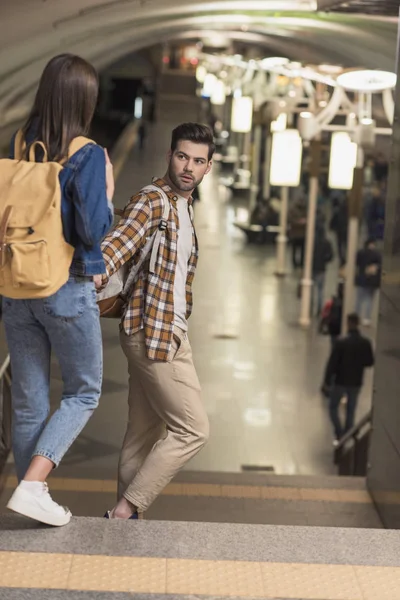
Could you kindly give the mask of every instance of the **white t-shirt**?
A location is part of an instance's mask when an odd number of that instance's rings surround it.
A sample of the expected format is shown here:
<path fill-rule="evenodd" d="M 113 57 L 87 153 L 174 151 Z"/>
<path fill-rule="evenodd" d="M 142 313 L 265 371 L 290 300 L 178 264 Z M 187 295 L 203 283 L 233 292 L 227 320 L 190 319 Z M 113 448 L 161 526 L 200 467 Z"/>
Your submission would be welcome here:
<path fill-rule="evenodd" d="M 177 261 L 174 284 L 174 324 L 184 331 L 187 331 L 188 327 L 186 317 L 186 311 L 187 307 L 186 298 L 186 284 L 188 269 L 188 264 L 192 251 L 193 237 L 192 239 L 193 227 L 190 216 L 188 202 L 188 200 L 178 195 L 177 206 L 179 221 L 179 228 L 177 242 Z"/>

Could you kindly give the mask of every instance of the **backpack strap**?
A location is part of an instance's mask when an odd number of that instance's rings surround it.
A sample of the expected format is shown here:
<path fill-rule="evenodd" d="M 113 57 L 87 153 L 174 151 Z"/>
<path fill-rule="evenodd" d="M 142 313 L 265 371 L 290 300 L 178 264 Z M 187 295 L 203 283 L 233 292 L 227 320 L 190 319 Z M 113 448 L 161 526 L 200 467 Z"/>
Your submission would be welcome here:
<path fill-rule="evenodd" d="M 43 153 L 43 157 L 42 162 L 48 162 L 48 154 L 45 145 L 40 141 L 34 141 L 36 142 L 32 143 L 29 149 L 29 161 L 31 162 L 35 162 L 35 151 L 37 147 L 43 148 L 42 149 Z"/>
<path fill-rule="evenodd" d="M 62 164 L 72 157 L 72 156 L 86 145 L 90 143 L 91 144 L 97 144 L 92 140 L 83 136 L 78 136 L 71 141 L 68 152 L 68 157 L 60 162 Z M 14 144 L 14 158 L 17 160 L 22 160 L 24 152 L 26 148 L 26 143 L 22 129 L 19 129 L 15 135 Z M 36 145 L 40 145 L 44 152 L 45 160 L 47 160 L 47 152 L 45 147 L 42 142 L 38 141 L 31 145 L 30 152 L 29 160 L 34 161 L 34 153 Z"/>
<path fill-rule="evenodd" d="M 152 249 L 149 268 L 149 273 L 154 274 L 155 272 L 155 267 L 158 255 L 159 245 L 160 247 L 161 238 L 167 228 L 170 209 L 170 203 L 168 198 L 166 194 L 162 189 L 157 187 L 156 189 L 160 192 L 164 202 L 163 211 L 162 217 L 155 235 L 155 237 Z"/>
<path fill-rule="evenodd" d="M 26 144 L 23 133 L 22 129 L 19 129 L 16 134 L 14 140 L 14 158 L 17 160 L 21 160 L 23 156 L 23 154 L 26 148 Z"/>

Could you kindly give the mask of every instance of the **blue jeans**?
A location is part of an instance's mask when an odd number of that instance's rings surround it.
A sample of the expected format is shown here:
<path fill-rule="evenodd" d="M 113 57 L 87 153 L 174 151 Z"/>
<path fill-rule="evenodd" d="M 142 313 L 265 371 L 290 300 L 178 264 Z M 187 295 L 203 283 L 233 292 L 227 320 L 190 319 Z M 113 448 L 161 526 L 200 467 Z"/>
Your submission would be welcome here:
<path fill-rule="evenodd" d="M 354 426 L 355 415 L 360 388 L 359 387 L 355 387 L 333 386 L 330 396 L 329 410 L 330 416 L 334 429 L 336 439 L 339 440 Z M 346 416 L 346 421 L 343 429 L 339 416 L 339 412 L 340 402 L 343 397 L 347 397 Z"/>
<path fill-rule="evenodd" d="M 372 316 L 373 304 L 375 293 L 375 288 L 361 287 L 357 287 L 356 311 L 360 318 L 364 318 L 370 321 Z M 365 312 L 363 315 L 363 306 L 365 306 Z"/>
<path fill-rule="evenodd" d="M 25 300 L 3 299 L 3 316 L 12 369 L 12 399 L 13 421 L 12 428 L 13 450 L 18 480 L 22 480 L 34 455 L 44 456 L 57 465 L 85 425 L 97 406 L 101 392 L 102 372 L 102 338 L 94 283 L 87 278 L 72 277 L 57 293 L 45 299 Z M 50 409 L 50 362 L 52 350 L 58 360 L 61 370 L 64 388 L 60 405 L 48 421 Z"/>

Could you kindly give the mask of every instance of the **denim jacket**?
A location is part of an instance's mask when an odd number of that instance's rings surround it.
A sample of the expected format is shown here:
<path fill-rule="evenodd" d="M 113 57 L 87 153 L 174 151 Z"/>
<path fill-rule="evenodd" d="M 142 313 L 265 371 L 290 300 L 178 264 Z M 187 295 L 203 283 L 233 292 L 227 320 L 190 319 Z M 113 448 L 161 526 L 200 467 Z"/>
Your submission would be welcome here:
<path fill-rule="evenodd" d="M 105 266 L 100 247 L 100 243 L 108 231 L 113 221 L 113 209 L 106 196 L 105 158 L 104 151 L 101 147 L 94 144 L 87 144 L 77 152 L 64 164 L 59 176 L 62 195 L 61 207 L 64 237 L 75 249 L 70 271 L 71 275 L 80 276 L 89 276 L 105 273 Z M 14 158 L 14 135 L 11 141 L 10 158 Z M 37 152 L 37 160 L 41 160 L 40 148 Z M 31 136 L 27 134 L 27 143 Z"/>

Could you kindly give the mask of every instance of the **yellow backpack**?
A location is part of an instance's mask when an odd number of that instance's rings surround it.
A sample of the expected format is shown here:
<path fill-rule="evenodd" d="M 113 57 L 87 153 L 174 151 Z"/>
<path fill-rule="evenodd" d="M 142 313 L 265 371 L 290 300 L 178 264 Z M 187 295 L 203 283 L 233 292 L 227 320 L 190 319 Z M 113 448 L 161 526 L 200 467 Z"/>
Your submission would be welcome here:
<path fill-rule="evenodd" d="M 47 152 L 43 142 L 35 142 L 29 149 L 29 161 L 22 158 L 25 147 L 22 131 L 18 131 L 15 140 L 15 159 L 0 159 L 0 295 L 16 299 L 46 298 L 57 292 L 68 280 L 74 249 L 64 238 L 61 214 L 61 199 L 62 195 L 59 177 L 63 165 L 57 162 L 47 161 Z M 68 154 L 68 159 L 86 144 L 95 142 L 84 137 L 77 137 L 71 143 Z M 43 162 L 35 162 L 35 148 L 41 146 L 44 153 Z"/>

